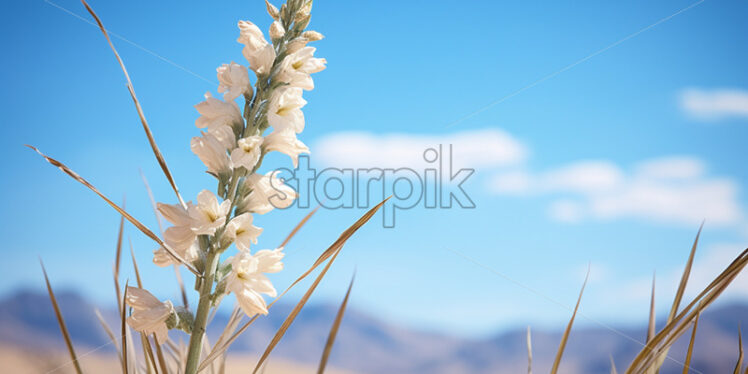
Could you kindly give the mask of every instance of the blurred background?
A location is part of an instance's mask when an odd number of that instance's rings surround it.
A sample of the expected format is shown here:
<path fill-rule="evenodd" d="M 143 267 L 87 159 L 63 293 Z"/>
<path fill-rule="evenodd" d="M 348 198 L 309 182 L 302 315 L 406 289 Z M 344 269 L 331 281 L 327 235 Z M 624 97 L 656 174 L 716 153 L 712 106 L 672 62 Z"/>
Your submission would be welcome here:
<path fill-rule="evenodd" d="M 686 296 L 693 297 L 748 245 L 747 159 L 748 119 L 748 2 L 727 0 L 598 2 L 592 1 L 315 1 L 310 28 L 326 34 L 315 55 L 328 59 L 328 69 L 315 75 L 315 91 L 306 92 L 306 130 L 299 136 L 311 149 L 311 167 L 424 167 L 423 150 L 451 144 L 456 165 L 476 170 L 462 186 L 476 207 L 427 209 L 421 204 L 397 211 L 394 228 L 385 228 L 381 213 L 351 239 L 312 300 L 311 308 L 278 350 L 279 361 L 315 362 L 320 352 L 303 348 L 323 339 L 355 268 L 357 279 L 332 363 L 339 369 L 363 373 L 514 372 L 525 370 L 525 326 L 535 330 L 539 371 L 551 360 L 588 270 L 589 279 L 570 344 L 567 372 L 608 372 L 611 354 L 622 368 L 644 341 L 654 272 L 658 317 L 666 316 L 699 225 L 705 222 Z M 6 47 L 0 71 L 4 136 L 0 137 L 0 154 L 5 161 L 0 186 L 3 215 L 0 272 L 0 335 L 2 346 L 29 349 L 63 347 L 45 293 L 39 258 L 44 261 L 55 289 L 62 292 L 82 347 L 96 348 L 107 341 L 91 314 L 93 306 L 112 311 L 116 303 L 111 275 L 119 221 L 118 214 L 87 189 L 49 165 L 23 145 L 31 144 L 68 165 L 117 202 L 125 198 L 128 211 L 155 231 L 157 225 L 141 174 L 146 177 L 158 202 L 176 202 L 152 155 L 114 56 L 82 5 L 74 0 L 4 1 L 0 37 Z M 155 137 L 186 199 L 215 184 L 189 146 L 190 138 L 198 135 L 195 106 L 207 91 L 217 95 L 216 66 L 233 61 L 246 65 L 237 41 L 237 20 L 250 20 L 266 31 L 270 23 L 262 0 L 235 0 L 216 2 L 132 1 L 125 3 L 92 0 L 91 4 L 109 29 L 127 67 Z M 733 367 L 737 352 L 737 325 L 748 312 L 748 277 L 737 278 L 707 318 L 694 367 L 706 373 Z M 321 209 L 287 247 L 286 270 L 271 278 L 278 288 L 285 288 L 366 209 Z M 151 265 L 154 244 L 129 224 L 125 229 L 125 249 L 131 244 L 147 287 L 161 299 L 180 300 L 173 271 Z M 310 209 L 294 207 L 255 218 L 264 231 L 258 247 L 274 248 Z M 262 348 L 286 313 L 277 312 L 235 349 L 252 355 Z M 665 368 L 679 373 L 683 348 Z M 266 168 L 289 165 L 285 157 L 272 158 Z M 128 259 L 121 278 L 135 279 Z M 382 199 L 384 194 L 371 194 L 370 206 Z M 193 280 L 184 272 L 189 291 Z M 285 300 L 298 300 L 299 290 Z"/>

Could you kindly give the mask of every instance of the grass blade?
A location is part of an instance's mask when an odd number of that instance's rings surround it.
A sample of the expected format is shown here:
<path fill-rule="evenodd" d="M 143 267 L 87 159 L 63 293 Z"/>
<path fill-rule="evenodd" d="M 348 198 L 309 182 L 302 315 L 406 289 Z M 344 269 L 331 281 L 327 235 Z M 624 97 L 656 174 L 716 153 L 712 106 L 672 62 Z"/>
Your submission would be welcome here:
<path fill-rule="evenodd" d="M 252 374 L 256 374 L 269 355 L 285 334 L 288 329 L 303 308 L 310 297 L 325 275 L 340 252 L 339 248 L 332 256 L 323 269 L 303 296 L 293 309 L 292 311 L 284 321 L 269 344 L 266 348 Z"/>
<path fill-rule="evenodd" d="M 355 273 L 351 280 L 345 296 L 343 301 L 338 311 L 328 336 L 317 373 L 318 374 L 323 374 L 327 363 L 338 331 L 345 311 L 355 278 Z"/>
<path fill-rule="evenodd" d="M 44 154 L 36 148 L 30 145 L 25 145 L 35 151 L 40 155 L 48 162 L 54 166 L 58 167 L 62 171 L 94 192 L 131 223 L 147 236 L 166 249 L 166 250 L 172 257 L 180 262 L 198 277 L 200 277 L 200 273 L 192 265 L 188 263 L 149 229 L 104 195 L 86 180 L 62 163 Z"/>
<path fill-rule="evenodd" d="M 118 309 L 122 309 L 121 300 L 121 295 L 119 281 L 119 277 L 121 257 L 121 252 L 123 235 L 124 227 L 124 216 L 120 216 L 120 221 L 117 240 L 116 249 L 115 263 L 113 272 L 115 289 L 116 293 Z M 125 209 L 126 204 L 125 197 L 123 200 L 122 209 Z"/>
<path fill-rule="evenodd" d="M 532 374 L 532 350 L 531 331 L 530 326 L 527 327 L 526 340 L 528 359 L 528 368 L 527 372 L 528 374 Z"/>
<path fill-rule="evenodd" d="M 155 343 L 156 350 L 156 354 L 158 359 L 161 370 L 161 373 L 165 374 L 169 373 L 169 372 L 166 365 L 166 361 L 161 347 L 157 340 L 155 333 L 153 335 L 152 333 L 152 338 Z"/>
<path fill-rule="evenodd" d="M 144 130 L 154 154 L 163 172 L 168 180 L 178 199 L 181 205 L 186 208 L 186 205 L 180 194 L 177 186 L 163 156 L 160 151 L 156 143 L 154 138 L 135 93 L 133 85 L 123 62 L 112 42 L 105 27 L 100 19 L 97 15 L 85 0 L 81 0 L 83 4 L 95 20 L 105 37 L 115 56 L 125 76 L 127 82 L 127 86 L 135 106 Z"/>
<path fill-rule="evenodd" d="M 589 277 L 589 268 L 586 276 L 581 290 L 573 312 L 572 316 L 565 330 L 554 361 L 553 366 L 551 370 L 551 374 L 556 374 L 558 370 L 570 333 L 576 315 L 578 310 L 585 287 Z"/>
<path fill-rule="evenodd" d="M 617 371 L 615 363 L 612 355 L 609 355 L 611 366 L 611 374 L 617 374 Z"/>
<path fill-rule="evenodd" d="M 697 314 L 690 339 L 686 358 L 684 363 L 683 374 L 687 374 L 690 369 L 690 364 L 692 357 L 693 349 L 697 327 L 698 327 L 699 315 Z"/>
<path fill-rule="evenodd" d="M 128 374 L 128 358 L 126 324 L 126 304 L 125 302 L 127 294 L 127 283 L 126 281 L 125 290 L 123 293 L 122 308 L 120 309 L 121 325 L 121 333 L 122 345 L 121 343 L 123 358 L 123 374 Z"/>
<path fill-rule="evenodd" d="M 82 370 L 79 364 L 77 356 L 74 350 L 73 344 L 60 309 L 53 291 L 45 268 L 40 259 L 40 262 L 45 279 L 46 284 L 50 299 L 52 303 L 59 326 L 64 339 L 76 372 L 78 374 L 82 374 Z"/>
<path fill-rule="evenodd" d="M 690 274 L 694 258 L 695 253 L 698 245 L 699 238 L 703 228 L 703 222 L 698 231 L 695 239 L 688 259 L 678 287 L 674 301 L 667 321 L 669 322 L 672 321 L 676 314 L 682 300 Z"/>
<path fill-rule="evenodd" d="M 738 326 L 739 350 L 739 357 L 733 372 L 735 374 L 740 374 L 741 368 L 742 370 L 742 365 L 744 356 L 742 340 L 742 335 L 740 326 Z"/>
<path fill-rule="evenodd" d="M 648 328 L 646 342 L 648 342 L 654 337 L 655 333 L 655 323 L 656 319 L 655 304 L 655 281 L 656 277 L 653 274 L 652 288 L 651 293 L 650 308 Z"/>
<path fill-rule="evenodd" d="M 315 208 L 304 217 L 294 228 L 284 240 L 279 247 L 284 248 L 287 244 L 297 233 L 316 212 L 317 212 L 321 205 L 319 205 Z"/>
<path fill-rule="evenodd" d="M 687 329 L 690 323 L 694 321 L 696 315 L 702 313 L 731 283 L 745 267 L 748 262 L 748 249 L 744 249 L 728 266 L 679 313 L 675 316 L 671 322 L 665 325 L 661 331 L 657 333 L 653 339 L 638 353 L 627 370 L 626 374 L 638 373 L 654 365 L 658 357 L 653 354 L 654 351 L 663 351 L 670 347 Z"/>

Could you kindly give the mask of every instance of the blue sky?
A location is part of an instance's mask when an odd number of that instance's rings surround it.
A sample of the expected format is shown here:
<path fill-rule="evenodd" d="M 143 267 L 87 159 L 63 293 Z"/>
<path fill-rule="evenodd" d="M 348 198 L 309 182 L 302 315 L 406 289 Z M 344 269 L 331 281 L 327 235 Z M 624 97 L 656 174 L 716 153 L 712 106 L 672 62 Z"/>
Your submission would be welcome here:
<path fill-rule="evenodd" d="M 589 263 L 592 271 L 579 323 L 633 323 L 645 320 L 652 272 L 657 270 L 659 303 L 664 313 L 700 221 L 707 219 L 691 292 L 748 244 L 748 172 L 744 142 L 748 135 L 748 26 L 744 21 L 748 5 L 742 1 L 650 2 L 481 2 L 477 1 L 403 2 L 315 1 L 311 26 L 327 36 L 317 44 L 317 56 L 327 58 L 329 68 L 315 75 L 315 90 L 305 93 L 307 125 L 301 139 L 311 147 L 313 167 L 360 166 L 369 163 L 417 167 L 422 148 L 455 142 L 455 159 L 477 171 L 465 185 L 477 208 L 398 211 L 396 228 L 386 229 L 375 219 L 351 240 L 314 300 L 338 302 L 355 267 L 359 273 L 351 303 L 361 309 L 392 322 L 464 335 L 481 335 L 522 323 L 560 328 L 567 319 L 576 297 Z M 111 272 L 119 216 L 91 193 L 22 146 L 27 143 L 66 163 L 116 201 L 126 195 L 128 211 L 155 230 L 156 223 L 138 170 L 147 175 L 158 201 L 175 201 L 151 153 L 114 58 L 98 30 L 60 7 L 89 20 L 84 8 L 74 0 L 4 1 L 0 37 L 6 48 L 0 71 L 5 136 L 0 137 L 0 154 L 6 162 L 0 188 L 3 198 L 2 252 L 0 294 L 22 287 L 43 287 L 37 258 L 42 257 L 57 288 L 74 287 L 99 303 L 113 303 Z M 206 91 L 216 92 L 215 67 L 233 60 L 246 65 L 236 40 L 238 19 L 249 19 L 266 30 L 270 23 L 261 1 L 153 2 L 136 0 L 124 4 L 95 1 L 91 3 L 113 33 L 158 142 L 185 197 L 215 184 L 189 149 L 189 139 L 197 134 L 194 106 Z M 301 272 L 364 210 L 321 210 L 287 248 L 286 271 L 272 278 L 280 289 Z M 172 272 L 149 265 L 153 244 L 130 225 L 125 232 L 132 243 L 146 283 L 160 298 L 178 298 Z M 308 210 L 288 209 L 256 218 L 263 228 L 260 247 L 276 246 Z M 748 289 L 742 277 L 726 298 L 746 298 Z"/>

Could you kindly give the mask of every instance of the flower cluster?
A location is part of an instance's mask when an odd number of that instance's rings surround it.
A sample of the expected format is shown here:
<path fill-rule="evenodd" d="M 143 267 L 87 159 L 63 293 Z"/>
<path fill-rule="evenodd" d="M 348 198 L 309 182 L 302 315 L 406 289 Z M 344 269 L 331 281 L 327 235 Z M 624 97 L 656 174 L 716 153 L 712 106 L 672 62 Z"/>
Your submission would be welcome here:
<path fill-rule="evenodd" d="M 273 172 L 262 174 L 258 172 L 266 153 L 277 152 L 288 155 L 296 167 L 300 153 L 309 153 L 308 147 L 296 137 L 305 127 L 303 92 L 315 88 L 311 75 L 325 68 L 326 60 L 314 57 L 315 49 L 307 44 L 322 39 L 320 32 L 306 31 L 312 2 L 308 0 L 291 0 L 279 10 L 267 2 L 268 11 L 274 20 L 270 27 L 267 40 L 258 26 L 248 21 L 239 21 L 239 43 L 243 45 L 242 53 L 248 62 L 248 67 L 235 62 L 224 64 L 217 68 L 218 92 L 223 94 L 222 99 L 206 92 L 205 100 L 195 106 L 199 115 L 195 124 L 202 132 L 190 140 L 191 149 L 205 165 L 208 173 L 218 180 L 217 191 L 201 190 L 195 201 L 177 204 L 158 203 L 158 211 L 172 225 L 163 232 L 163 246 L 154 252 L 153 262 L 159 266 L 179 265 L 183 259 L 199 270 L 202 276 L 195 284 L 201 298 L 194 320 L 195 327 L 202 327 L 207 311 L 216 306 L 224 294 L 233 293 L 240 308 L 249 316 L 268 313 L 267 305 L 262 295 L 276 297 L 276 290 L 265 274 L 283 270 L 282 248 L 251 251 L 263 230 L 253 224 L 254 216 L 290 206 L 298 194 Z M 184 328 L 177 322 L 187 311 L 173 307 L 171 301 L 161 302 L 145 290 L 130 287 L 126 301 L 134 310 L 128 321 L 133 328 L 144 333 L 155 333 L 161 343 L 169 328 Z M 234 244 L 238 252 L 221 263 L 221 254 Z"/>

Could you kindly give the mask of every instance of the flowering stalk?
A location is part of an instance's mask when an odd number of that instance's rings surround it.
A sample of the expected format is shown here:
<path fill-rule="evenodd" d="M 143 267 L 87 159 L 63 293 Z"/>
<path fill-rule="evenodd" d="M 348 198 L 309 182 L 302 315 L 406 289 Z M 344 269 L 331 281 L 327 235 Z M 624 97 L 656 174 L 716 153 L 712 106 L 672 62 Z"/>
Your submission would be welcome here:
<path fill-rule="evenodd" d="M 191 148 L 204 163 L 208 172 L 219 180 L 215 194 L 204 189 L 198 196 L 197 204 L 187 203 L 186 208 L 178 205 L 159 204 L 159 210 L 173 225 L 164 232 L 166 243 L 194 265 L 202 274 L 195 280 L 199 299 L 193 322 L 188 327 L 173 323 L 168 327 L 189 330 L 190 336 L 185 373 L 193 374 L 197 372 L 208 316 L 226 293 L 234 293 L 241 309 L 249 316 L 267 313 L 267 306 L 262 295 L 276 296 L 275 288 L 264 274 L 282 271 L 282 248 L 251 253 L 250 248 L 263 230 L 253 225 L 253 214 L 264 214 L 275 208 L 284 208 L 292 203 L 297 194 L 272 172 L 263 175 L 257 173 L 266 154 L 275 151 L 287 154 L 296 166 L 299 154 L 310 151 L 296 136 L 304 129 L 304 118 L 301 108 L 307 103 L 302 97 L 303 90 L 313 90 L 311 74 L 325 69 L 326 60 L 313 57 L 315 49 L 306 44 L 321 39 L 322 35 L 313 31 L 304 31 L 310 20 L 311 0 L 290 0 L 279 10 L 267 2 L 268 12 L 274 20 L 269 30 L 270 44 L 257 26 L 247 21 L 239 21 L 240 36 L 237 41 L 245 46 L 242 51 L 256 77 L 254 88 L 250 83 L 248 68 L 236 63 L 225 64 L 218 68 L 219 92 L 223 92 L 223 101 L 207 93 L 206 100 L 195 107 L 201 115 L 196 122 L 197 127 L 205 129 L 201 136 L 192 139 Z M 154 262 L 162 266 L 174 262 L 159 249 L 154 254 Z M 221 254 L 234 244 L 240 252 L 221 263 Z M 235 99 L 244 97 L 244 107 L 241 113 Z M 160 328 L 160 320 L 146 325 L 151 329 Z M 155 303 L 161 312 L 168 309 Z M 270 128 L 272 132 L 266 136 L 265 131 Z"/>

